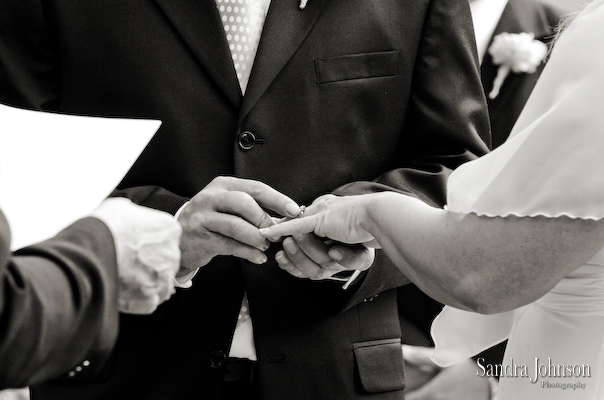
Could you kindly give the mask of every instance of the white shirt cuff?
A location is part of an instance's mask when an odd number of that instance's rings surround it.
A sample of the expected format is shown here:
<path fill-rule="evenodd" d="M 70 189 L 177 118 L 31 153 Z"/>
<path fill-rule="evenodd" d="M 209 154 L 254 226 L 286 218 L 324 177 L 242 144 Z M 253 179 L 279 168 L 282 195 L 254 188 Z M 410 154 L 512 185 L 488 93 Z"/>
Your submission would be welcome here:
<path fill-rule="evenodd" d="M 192 287 L 192 279 L 197 273 L 199 269 L 192 269 L 190 273 L 180 277 L 175 277 L 174 282 L 174 287 L 186 289 Z M 187 201 L 178 209 L 174 216 L 177 220 L 182 211 L 188 204 L 189 202 Z"/>
<path fill-rule="evenodd" d="M 192 278 L 196 275 L 199 270 L 199 268 L 195 269 L 192 269 L 191 272 L 183 276 L 174 278 L 174 287 L 186 289 L 192 287 Z"/>
<path fill-rule="evenodd" d="M 326 279 L 329 280 L 344 282 L 342 289 L 346 290 L 360 274 L 362 272 L 359 270 L 354 270 L 350 276 L 348 277 L 331 277 Z"/>

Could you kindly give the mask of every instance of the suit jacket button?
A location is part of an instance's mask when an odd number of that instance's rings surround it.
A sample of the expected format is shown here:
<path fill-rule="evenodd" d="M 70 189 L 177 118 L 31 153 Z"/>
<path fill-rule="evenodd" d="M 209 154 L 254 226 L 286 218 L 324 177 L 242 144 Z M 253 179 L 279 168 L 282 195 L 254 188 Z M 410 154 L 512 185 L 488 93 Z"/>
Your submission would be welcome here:
<path fill-rule="evenodd" d="M 377 293 L 376 295 L 371 296 L 367 298 L 363 299 L 363 302 L 371 302 L 376 298 L 378 297 Z"/>
<path fill-rule="evenodd" d="M 249 131 L 243 131 L 238 136 L 238 146 L 241 150 L 246 151 L 250 150 L 257 144 L 264 144 L 265 140 L 256 136 L 253 132 Z"/>
<path fill-rule="evenodd" d="M 221 368 L 225 366 L 227 361 L 227 357 L 224 352 L 223 352 L 219 350 L 215 350 L 210 353 L 209 360 L 210 366 L 215 369 L 217 369 Z"/>
<path fill-rule="evenodd" d="M 239 134 L 238 141 L 238 145 L 240 149 L 244 151 L 248 151 L 252 149 L 255 145 L 256 139 L 255 135 L 252 132 L 248 131 L 244 131 Z"/>

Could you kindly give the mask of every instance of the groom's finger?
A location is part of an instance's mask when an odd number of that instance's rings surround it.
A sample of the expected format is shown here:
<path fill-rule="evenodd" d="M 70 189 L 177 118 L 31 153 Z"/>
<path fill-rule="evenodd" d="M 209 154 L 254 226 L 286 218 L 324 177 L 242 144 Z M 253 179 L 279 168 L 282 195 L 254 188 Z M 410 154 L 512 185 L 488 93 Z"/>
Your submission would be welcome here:
<path fill-rule="evenodd" d="M 363 245 L 337 245 L 330 248 L 328 253 L 331 258 L 348 270 L 358 270 L 362 271 L 368 269 L 373 264 L 375 257 L 375 249 L 366 247 Z"/>
<path fill-rule="evenodd" d="M 297 203 L 287 196 L 273 188 L 262 182 L 248 179 L 234 178 L 225 177 L 224 180 L 226 188 L 230 191 L 238 191 L 246 193 L 250 196 L 260 205 L 265 208 L 269 209 L 287 217 L 295 217 L 298 215 L 300 208 Z"/>

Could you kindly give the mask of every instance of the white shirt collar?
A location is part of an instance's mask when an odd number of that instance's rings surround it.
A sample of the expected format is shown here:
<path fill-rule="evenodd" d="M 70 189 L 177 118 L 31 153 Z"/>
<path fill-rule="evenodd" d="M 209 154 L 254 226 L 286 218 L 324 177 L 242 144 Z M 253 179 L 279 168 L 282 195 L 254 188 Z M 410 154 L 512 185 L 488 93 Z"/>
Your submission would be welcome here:
<path fill-rule="evenodd" d="M 479 58 L 481 64 L 496 27 L 509 0 L 470 0 L 470 5 L 476 38 L 476 42 Z"/>

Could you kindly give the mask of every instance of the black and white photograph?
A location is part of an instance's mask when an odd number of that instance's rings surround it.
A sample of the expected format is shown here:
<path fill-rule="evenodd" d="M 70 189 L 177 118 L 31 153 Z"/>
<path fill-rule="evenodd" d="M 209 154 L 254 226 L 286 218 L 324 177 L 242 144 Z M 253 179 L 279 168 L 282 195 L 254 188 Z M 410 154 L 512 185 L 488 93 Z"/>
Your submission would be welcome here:
<path fill-rule="evenodd" d="M 0 400 L 604 400 L 604 98 L 604 0 L 0 0 Z"/>

